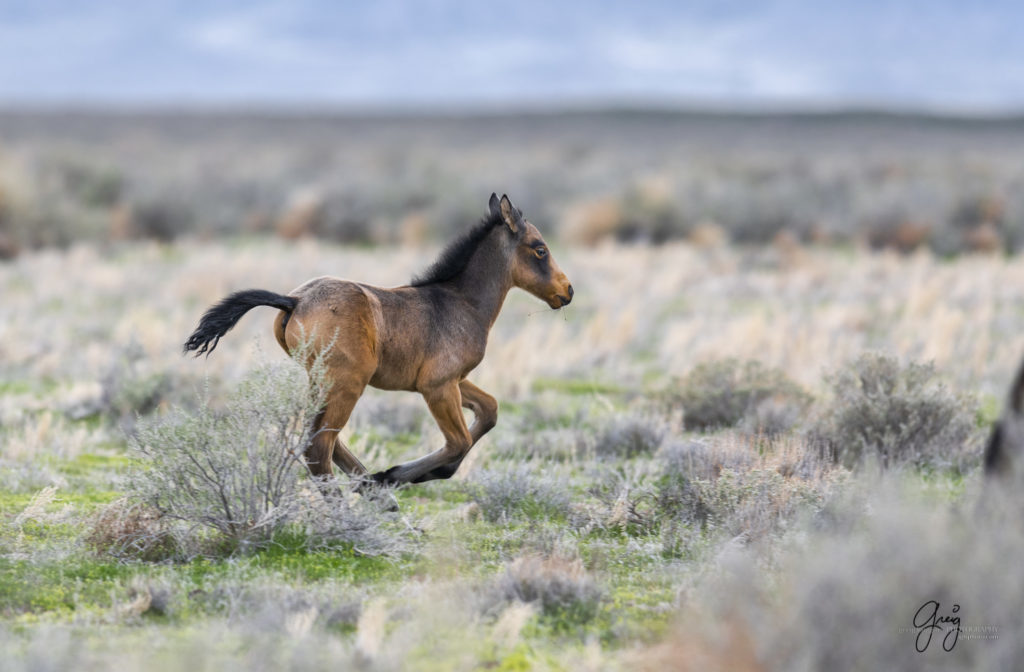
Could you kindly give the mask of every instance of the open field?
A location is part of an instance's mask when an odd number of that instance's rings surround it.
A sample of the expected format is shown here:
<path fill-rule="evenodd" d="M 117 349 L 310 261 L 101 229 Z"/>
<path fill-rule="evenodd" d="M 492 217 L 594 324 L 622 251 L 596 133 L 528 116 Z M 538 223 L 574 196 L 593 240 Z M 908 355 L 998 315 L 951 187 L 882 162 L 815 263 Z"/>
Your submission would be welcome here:
<path fill-rule="evenodd" d="M 368 509 L 392 535 L 374 550 L 354 541 L 312 546 L 318 532 L 291 528 L 261 551 L 223 547 L 137 559 L 119 555 L 97 528 L 129 515 L 117 504 L 147 459 L 130 448 L 130 437 L 177 406 L 195 415 L 203 389 L 211 407 L 221 408 L 261 363 L 289 363 L 270 335 L 271 309 L 253 310 L 208 359 L 184 359 L 179 349 L 204 308 L 231 290 L 254 286 L 284 292 L 315 275 L 333 274 L 381 285 L 401 284 L 432 259 L 426 246 L 368 248 L 257 237 L 87 244 L 24 253 L 0 265 L 0 645 L 5 669 L 322 669 L 360 666 L 366 669 L 1013 669 L 1024 657 L 1017 631 L 1024 592 L 1014 561 L 1024 552 L 1019 500 L 985 495 L 979 467 L 982 445 L 1024 347 L 1024 256 L 964 255 L 949 261 L 923 251 L 907 256 L 857 247 L 805 247 L 791 240 L 751 250 L 708 239 L 658 246 L 553 244 L 553 253 L 576 287 L 574 303 L 558 313 L 520 292 L 512 293 L 491 335 L 486 359 L 470 378 L 501 401 L 499 422 L 452 479 L 399 489 L 397 513 Z M 368 392 L 344 433 L 347 444 L 373 469 L 425 453 L 441 440 L 420 399 L 410 394 Z M 931 599 L 945 616 L 956 602 L 964 631 L 947 653 L 939 633 L 922 654 L 915 649 L 914 613 Z M 869 351 L 891 355 L 896 360 L 857 359 Z M 894 383 L 869 390 L 876 378 Z"/>

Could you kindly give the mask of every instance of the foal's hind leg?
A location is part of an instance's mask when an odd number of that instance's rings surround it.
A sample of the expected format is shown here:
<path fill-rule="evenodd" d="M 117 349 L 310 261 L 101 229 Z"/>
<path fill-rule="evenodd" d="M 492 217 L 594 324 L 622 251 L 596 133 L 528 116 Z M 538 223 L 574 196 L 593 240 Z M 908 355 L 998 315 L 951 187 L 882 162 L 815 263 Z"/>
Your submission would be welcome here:
<path fill-rule="evenodd" d="M 474 422 L 469 428 L 472 442 L 470 449 L 488 432 L 496 425 L 498 412 L 498 404 L 495 398 L 466 379 L 459 384 L 462 406 L 472 411 L 474 415 Z M 417 479 L 416 482 L 449 478 L 454 475 L 469 452 L 469 448 L 465 453 L 455 461 L 435 469 Z"/>
<path fill-rule="evenodd" d="M 351 383 L 344 385 L 339 382 L 338 386 L 332 389 L 324 409 L 317 417 L 314 423 L 314 437 L 306 452 L 307 464 L 313 476 L 330 476 L 332 472 L 331 465 L 332 461 L 348 475 L 354 477 L 366 474 L 367 470 L 357 458 L 351 453 L 337 435 L 347 422 L 352 411 L 366 384 Z"/>

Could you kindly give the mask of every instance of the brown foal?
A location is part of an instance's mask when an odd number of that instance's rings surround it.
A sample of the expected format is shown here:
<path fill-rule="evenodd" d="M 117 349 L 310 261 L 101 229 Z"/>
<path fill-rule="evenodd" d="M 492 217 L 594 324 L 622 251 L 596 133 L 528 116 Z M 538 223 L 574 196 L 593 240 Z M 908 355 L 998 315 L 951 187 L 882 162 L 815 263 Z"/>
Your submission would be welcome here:
<path fill-rule="evenodd" d="M 337 437 L 367 385 L 382 389 L 416 391 L 423 396 L 445 439 L 445 445 L 426 456 L 371 475 L 376 482 L 395 484 L 451 477 L 475 443 L 497 424 L 497 400 L 466 379 L 484 356 L 488 336 L 510 288 L 519 287 L 548 303 L 555 310 L 567 305 L 573 297 L 572 285 L 556 263 L 537 228 L 504 196 L 491 195 L 488 217 L 444 250 L 434 265 L 408 285 L 386 289 L 332 277 L 312 278 L 286 296 L 263 290 L 246 290 L 230 295 L 208 310 L 183 348 L 200 354 L 212 352 L 220 338 L 250 309 L 263 304 L 281 309 L 274 323 L 275 338 L 286 352 L 293 351 L 306 335 L 312 334 L 314 352 L 322 352 L 330 387 L 328 402 L 316 420 L 313 439 L 305 455 L 313 475 L 331 475 L 331 461 L 352 477 L 365 475 L 368 471 Z M 461 407 L 469 408 L 476 418 L 468 428 Z"/>

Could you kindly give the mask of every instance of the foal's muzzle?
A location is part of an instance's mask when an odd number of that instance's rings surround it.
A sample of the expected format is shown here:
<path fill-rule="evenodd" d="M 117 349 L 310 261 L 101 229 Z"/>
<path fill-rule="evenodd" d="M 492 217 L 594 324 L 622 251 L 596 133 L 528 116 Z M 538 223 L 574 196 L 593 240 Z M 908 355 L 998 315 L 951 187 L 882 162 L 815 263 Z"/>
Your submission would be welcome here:
<path fill-rule="evenodd" d="M 557 298 L 560 303 L 560 307 L 564 307 L 570 303 L 574 295 L 574 291 L 571 283 L 568 287 L 568 296 L 557 295 Z"/>

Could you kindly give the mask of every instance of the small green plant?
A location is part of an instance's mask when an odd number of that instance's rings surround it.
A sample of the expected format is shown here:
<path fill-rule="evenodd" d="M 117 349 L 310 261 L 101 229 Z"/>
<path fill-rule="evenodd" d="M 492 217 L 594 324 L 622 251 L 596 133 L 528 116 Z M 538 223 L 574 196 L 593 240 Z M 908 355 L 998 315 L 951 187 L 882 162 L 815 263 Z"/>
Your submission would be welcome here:
<path fill-rule="evenodd" d="M 698 364 L 668 395 L 670 403 L 682 405 L 685 426 L 692 429 L 705 430 L 735 426 L 743 422 L 745 428 L 752 433 L 776 434 L 789 430 L 797 421 L 810 402 L 809 395 L 777 369 L 767 367 L 756 361 L 741 362 L 732 358 Z"/>
<path fill-rule="evenodd" d="M 894 357 L 871 353 L 862 355 L 830 377 L 834 400 L 817 424 L 812 433 L 835 459 L 848 466 L 859 464 L 869 457 L 878 460 L 883 467 L 904 463 L 920 466 L 958 466 L 970 452 L 969 443 L 973 434 L 976 405 L 973 400 L 953 393 L 939 378 L 932 364 L 910 363 L 903 365 Z"/>

